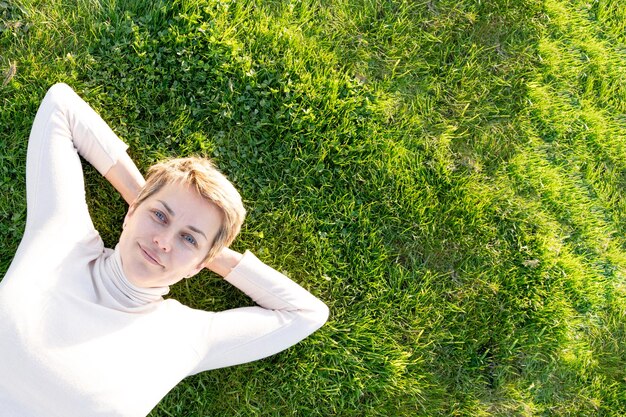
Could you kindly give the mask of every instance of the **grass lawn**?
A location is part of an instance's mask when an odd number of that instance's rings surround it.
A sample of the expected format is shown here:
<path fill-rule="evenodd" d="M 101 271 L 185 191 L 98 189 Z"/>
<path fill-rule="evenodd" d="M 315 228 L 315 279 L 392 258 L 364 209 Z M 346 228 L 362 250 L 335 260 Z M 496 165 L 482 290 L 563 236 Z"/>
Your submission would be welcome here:
<path fill-rule="evenodd" d="M 239 187 L 250 214 L 234 249 L 248 249 L 313 292 L 330 306 L 331 319 L 319 332 L 289 350 L 259 362 L 201 374 L 184 380 L 153 410 L 153 416 L 626 416 L 626 8 L 622 0 L 432 0 L 428 1 L 334 0 L 235 1 L 231 0 L 75 0 L 0 0 L 0 277 L 6 272 L 23 232 L 26 212 L 24 170 L 28 133 L 38 105 L 49 85 L 62 80 L 75 88 L 130 145 L 130 153 L 142 170 L 165 156 L 199 154 L 210 156 Z M 116 243 L 126 205 L 94 170 L 86 167 L 87 192 L 93 219 L 107 246 Z M 221 309 L 245 305 L 249 300 L 209 273 L 173 288 L 170 295 L 195 308 Z"/>

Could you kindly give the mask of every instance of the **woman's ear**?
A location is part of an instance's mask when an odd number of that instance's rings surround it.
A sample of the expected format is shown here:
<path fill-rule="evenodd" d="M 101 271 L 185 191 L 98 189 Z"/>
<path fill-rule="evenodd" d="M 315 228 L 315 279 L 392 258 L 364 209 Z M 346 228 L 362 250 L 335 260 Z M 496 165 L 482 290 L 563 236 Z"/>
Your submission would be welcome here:
<path fill-rule="evenodd" d="M 185 276 L 186 279 L 191 278 L 200 272 L 204 267 L 204 262 L 196 267 Z"/>
<path fill-rule="evenodd" d="M 125 228 L 127 224 L 128 221 L 134 212 L 136 208 L 136 205 L 134 201 L 129 207 L 129 208 L 125 216 L 123 224 L 123 228 Z"/>

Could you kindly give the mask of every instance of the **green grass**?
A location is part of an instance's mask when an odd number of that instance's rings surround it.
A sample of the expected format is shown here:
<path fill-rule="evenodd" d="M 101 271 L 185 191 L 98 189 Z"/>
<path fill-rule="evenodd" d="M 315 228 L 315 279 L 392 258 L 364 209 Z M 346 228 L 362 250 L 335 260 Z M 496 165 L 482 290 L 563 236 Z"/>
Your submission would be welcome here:
<path fill-rule="evenodd" d="M 626 10 L 620 0 L 385 1 L 381 0 L 286 1 L 28 1 L 0 1 L 0 83 L 0 143 L 0 275 L 5 272 L 20 240 L 25 221 L 24 166 L 28 133 L 39 101 L 53 82 L 66 81 L 84 96 L 131 146 L 130 152 L 142 170 L 163 156 L 201 154 L 212 157 L 241 190 L 250 215 L 234 248 L 247 248 L 312 291 L 331 307 L 329 324 L 299 345 L 269 359 L 187 378 L 160 403 L 151 416 L 626 416 L 626 125 Z M 92 216 L 107 245 L 115 245 L 126 206 L 99 175 L 88 168 L 86 179 Z M 197 308 L 222 309 L 249 303 L 248 299 L 209 274 L 174 288 L 171 295 Z"/>

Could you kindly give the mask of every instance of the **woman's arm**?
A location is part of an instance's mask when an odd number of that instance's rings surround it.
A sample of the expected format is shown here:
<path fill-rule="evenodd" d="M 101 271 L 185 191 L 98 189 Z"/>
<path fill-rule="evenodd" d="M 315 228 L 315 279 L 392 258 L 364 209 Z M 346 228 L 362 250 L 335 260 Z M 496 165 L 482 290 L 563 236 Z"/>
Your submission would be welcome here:
<path fill-rule="evenodd" d="M 202 358 L 193 373 L 254 361 L 277 353 L 297 343 L 314 332 L 327 321 L 329 310 L 324 303 L 309 292 L 281 273 L 265 264 L 248 251 L 243 255 L 226 248 L 213 262 L 206 266 L 220 274 L 227 273 L 224 279 L 253 299 L 257 306 L 233 309 L 210 314 L 209 324 L 203 338 L 206 344 L 205 349 L 201 354 Z"/>
<path fill-rule="evenodd" d="M 103 175 L 107 174 L 113 166 L 119 165 L 111 174 L 115 183 L 125 194 L 124 199 L 132 195 L 133 183 L 140 181 L 133 169 L 128 167 L 126 151 L 127 147 L 95 111 L 66 84 L 58 83 L 49 89 L 39 108 L 32 127 L 28 147 L 26 172 L 27 186 L 27 204 L 28 210 L 26 235 L 33 231 L 33 235 L 40 236 L 41 228 L 53 225 L 64 228 L 63 233 L 67 236 L 83 233 L 87 229 L 93 228 L 85 200 L 84 182 L 79 154 L 95 167 Z M 126 176 L 119 173 L 126 169 L 130 174 Z"/>

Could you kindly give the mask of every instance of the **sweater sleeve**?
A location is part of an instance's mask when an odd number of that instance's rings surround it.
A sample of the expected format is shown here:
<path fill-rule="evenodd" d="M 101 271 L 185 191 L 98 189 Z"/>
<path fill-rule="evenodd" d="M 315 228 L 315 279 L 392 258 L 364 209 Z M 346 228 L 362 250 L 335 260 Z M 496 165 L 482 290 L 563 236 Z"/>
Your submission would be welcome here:
<path fill-rule="evenodd" d="M 99 115 L 66 84 L 58 83 L 49 89 L 39 108 L 30 134 L 27 158 L 27 203 L 28 215 L 26 232 L 33 228 L 37 229 L 53 221 L 62 224 L 70 220 L 73 225 L 91 225 L 85 199 L 84 183 L 79 153 L 103 175 L 115 164 L 120 154 L 126 151 L 127 145 L 121 141 Z"/>
<path fill-rule="evenodd" d="M 303 288 L 279 272 L 266 265 L 254 256 L 251 252 L 247 251 L 240 262 L 225 279 L 252 298 L 259 306 L 240 308 L 214 313 L 205 336 L 208 348 L 200 363 L 193 373 L 254 361 L 277 353 L 295 344 L 314 332 L 326 322 L 329 312 L 325 304 Z"/>

